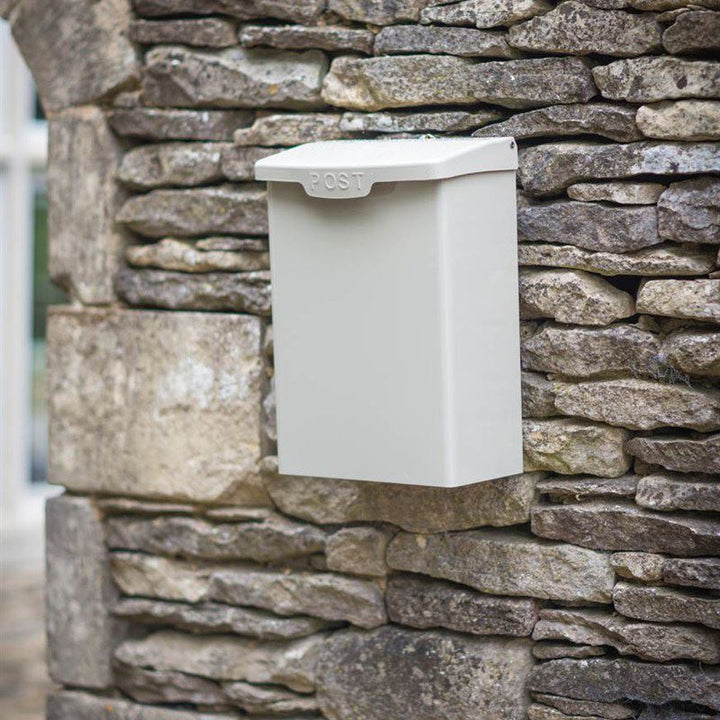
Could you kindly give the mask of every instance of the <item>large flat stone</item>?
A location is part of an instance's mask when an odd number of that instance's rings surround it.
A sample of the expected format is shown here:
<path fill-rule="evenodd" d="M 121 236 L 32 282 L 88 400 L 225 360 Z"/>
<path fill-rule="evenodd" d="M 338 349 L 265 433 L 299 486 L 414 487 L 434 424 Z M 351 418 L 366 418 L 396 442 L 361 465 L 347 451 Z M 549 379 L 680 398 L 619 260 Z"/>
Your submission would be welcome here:
<path fill-rule="evenodd" d="M 243 682 L 229 682 L 223 684 L 224 693 L 234 706 L 238 707 L 252 715 L 273 716 L 291 716 L 291 718 L 303 718 L 308 717 L 307 713 L 318 711 L 317 698 L 313 695 L 300 695 L 278 687 L 265 687 Z M 313 714 L 309 720 L 320 720 L 320 716 Z"/>
<path fill-rule="evenodd" d="M 260 450 L 259 410 L 264 372 L 260 355 L 261 320 L 245 316 L 61 308 L 51 312 L 48 332 L 50 405 L 50 480 L 73 490 L 205 502 L 229 501 L 250 505 L 267 504 L 267 497 L 256 471 Z"/>
<path fill-rule="evenodd" d="M 449 104 L 464 105 L 486 102 L 512 108 L 523 108 L 587 101 L 596 93 L 589 70 L 582 60 L 574 58 L 547 58 L 477 63 L 468 59 L 446 56 L 412 55 L 358 59 L 346 57 L 334 60 L 323 84 L 323 98 L 328 104 L 358 110 L 378 110 L 384 108 Z"/>
<path fill-rule="evenodd" d="M 720 473 L 720 434 L 698 437 L 675 437 L 669 436 L 647 437 L 635 437 L 627 443 L 627 451 L 645 463 L 659 465 L 667 469 L 682 472 Z"/>
<path fill-rule="evenodd" d="M 291 113 L 258 115 L 251 127 L 238 129 L 234 136 L 235 143 L 240 146 L 293 146 L 308 142 L 341 139 L 347 134 L 340 128 L 340 113 Z"/>
<path fill-rule="evenodd" d="M 664 556 L 655 553 L 637 552 L 616 552 L 611 557 L 611 564 L 618 576 L 651 584 L 663 583 L 663 570 L 666 560 Z"/>
<path fill-rule="evenodd" d="M 419 19 L 421 10 L 437 0 L 328 0 L 328 9 L 347 20 L 376 25 L 386 25 L 398 22 L 415 21 Z"/>
<path fill-rule="evenodd" d="M 674 280 L 649 280 L 642 284 L 637 294 L 637 312 L 641 313 L 685 319 L 720 322 L 720 279 Z"/>
<path fill-rule="evenodd" d="M 707 177 L 673 184 L 663 193 L 658 202 L 658 226 L 661 237 L 680 242 L 720 244 L 720 179 Z"/>
<path fill-rule="evenodd" d="M 427 720 L 519 720 L 525 717 L 528 699 L 523 686 L 533 662 L 530 653 L 530 643 L 526 640 L 470 637 L 441 631 L 419 632 L 388 626 L 368 634 L 350 631 L 335 634 L 323 649 L 318 671 L 318 697 L 323 715 L 331 720 L 407 720 L 409 708 L 414 708 L 413 716 Z"/>
<path fill-rule="evenodd" d="M 652 138 L 667 140 L 698 141 L 707 140 L 720 140 L 720 101 L 686 100 L 668 101 L 642 106 L 638 109 L 636 118 L 637 126 L 643 135 Z"/>
<path fill-rule="evenodd" d="M 701 558 L 685 559 L 669 558 L 663 566 L 662 577 L 667 584 L 701 588 L 713 590 L 720 590 L 720 558 Z"/>
<path fill-rule="evenodd" d="M 395 569 L 423 574 L 460 583 L 490 594 L 533 597 L 569 601 L 609 602 L 614 579 L 608 555 L 570 545 L 546 542 L 519 531 L 499 530 L 477 530 L 467 532 L 436 535 L 415 535 L 401 532 L 391 542 L 388 549 L 388 564 Z"/>
<path fill-rule="evenodd" d="M 375 36 L 369 29 L 359 29 L 333 25 L 308 27 L 296 25 L 269 26 L 265 25 L 244 25 L 237 34 L 241 45 L 248 47 L 266 46 L 279 49 L 296 50 L 317 49 L 335 52 L 359 52 L 365 54 L 372 54 Z"/>
<path fill-rule="evenodd" d="M 655 552 L 681 556 L 716 555 L 720 550 L 720 523 L 709 518 L 651 512 L 628 502 L 615 501 L 611 502 L 596 502 L 534 507 L 532 514 L 532 530 L 538 536 L 573 543 L 585 547 L 601 550 L 621 550 Z"/>
<path fill-rule="evenodd" d="M 543 0 L 501 0 L 497 2 L 487 2 L 487 0 L 463 0 L 456 3 L 442 3 L 437 6 L 431 6 L 422 11 L 420 16 L 423 23 L 438 23 L 448 25 L 471 26 L 482 28 L 513 25 L 518 22 L 544 13 L 552 9 L 551 5 Z"/>
<path fill-rule="evenodd" d="M 189 18 L 191 19 L 136 20 L 131 23 L 129 30 L 129 38 L 138 44 L 178 44 L 201 47 L 222 48 L 236 44 L 236 33 L 234 23 L 227 18 Z"/>
<path fill-rule="evenodd" d="M 540 693 L 533 693 L 533 700 L 556 709 L 565 715 L 587 716 L 612 720 L 624 720 L 635 717 L 635 711 L 631 706 L 624 704 L 587 701 Z M 564 720 L 563 717 L 556 720 Z"/>
<path fill-rule="evenodd" d="M 707 10 L 691 10 L 693 11 L 680 13 L 675 21 L 663 34 L 662 41 L 666 50 L 673 54 L 702 54 L 720 51 L 720 13 Z"/>
<path fill-rule="evenodd" d="M 602 478 L 582 476 L 575 476 L 558 478 L 554 477 L 543 480 L 538 483 L 538 492 L 543 495 L 547 495 L 554 502 L 576 502 L 582 500 L 603 497 L 625 497 L 634 498 L 638 480 L 637 476 L 631 475 L 625 475 L 617 478 Z"/>
<path fill-rule="evenodd" d="M 448 110 L 432 110 L 416 112 L 408 111 L 365 113 L 348 112 L 341 114 L 340 129 L 346 133 L 423 133 L 442 132 L 457 133 L 473 129 L 502 118 L 504 116 L 500 112 L 490 109 L 483 109 L 476 111 Z"/>
<path fill-rule="evenodd" d="M 577 183 L 567 188 L 568 195 L 571 199 L 586 201 L 601 201 L 624 205 L 655 205 L 666 186 L 660 183 L 640 182 L 619 182 Z"/>
<path fill-rule="evenodd" d="M 327 60 L 320 51 L 310 51 L 299 53 L 270 50 L 246 49 L 235 47 L 214 52 L 190 49 L 182 46 L 159 46 L 146 53 L 142 84 L 144 98 L 154 105 L 176 107 L 224 107 L 247 108 L 268 107 L 301 109 L 321 106 L 320 87 L 327 68 Z"/>
<path fill-rule="evenodd" d="M 638 484 L 637 493 L 635 500 L 637 504 L 650 509 L 662 511 L 681 510 L 712 512 L 720 513 L 720 484 L 717 479 L 710 476 L 696 475 L 685 475 L 666 473 L 658 473 L 641 478 Z"/>
<path fill-rule="evenodd" d="M 217 13 L 245 20 L 268 18 L 310 23 L 317 20 L 325 6 L 325 0 L 134 0 L 134 9 L 139 15 L 151 17 L 171 15 L 209 15 Z"/>

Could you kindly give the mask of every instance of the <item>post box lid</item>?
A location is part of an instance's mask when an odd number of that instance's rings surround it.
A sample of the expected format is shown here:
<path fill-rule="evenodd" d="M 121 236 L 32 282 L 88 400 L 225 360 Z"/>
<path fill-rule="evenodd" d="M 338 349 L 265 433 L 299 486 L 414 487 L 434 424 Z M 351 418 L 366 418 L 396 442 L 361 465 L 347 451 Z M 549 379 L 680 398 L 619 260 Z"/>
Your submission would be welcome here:
<path fill-rule="evenodd" d="M 256 179 L 277 182 L 297 182 L 303 186 L 309 196 L 343 199 L 367 196 L 375 183 L 386 182 L 436 180 L 470 174 L 517 169 L 517 150 L 515 140 L 510 137 L 491 138 L 394 139 L 386 140 L 342 140 L 308 143 L 259 160 L 255 166 Z"/>

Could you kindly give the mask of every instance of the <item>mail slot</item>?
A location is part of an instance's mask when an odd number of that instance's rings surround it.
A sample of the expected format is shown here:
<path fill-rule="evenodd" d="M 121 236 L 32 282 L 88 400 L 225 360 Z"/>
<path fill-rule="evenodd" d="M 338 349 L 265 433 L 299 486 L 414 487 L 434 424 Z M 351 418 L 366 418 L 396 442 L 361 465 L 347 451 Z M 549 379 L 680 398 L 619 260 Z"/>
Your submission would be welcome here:
<path fill-rule="evenodd" d="M 422 485 L 454 487 L 522 472 L 521 404 L 517 280 L 515 177 L 517 154 L 513 138 L 454 138 L 448 139 L 356 140 L 310 143 L 261 159 L 256 165 L 256 178 L 268 182 L 279 467 L 280 473 Z"/>

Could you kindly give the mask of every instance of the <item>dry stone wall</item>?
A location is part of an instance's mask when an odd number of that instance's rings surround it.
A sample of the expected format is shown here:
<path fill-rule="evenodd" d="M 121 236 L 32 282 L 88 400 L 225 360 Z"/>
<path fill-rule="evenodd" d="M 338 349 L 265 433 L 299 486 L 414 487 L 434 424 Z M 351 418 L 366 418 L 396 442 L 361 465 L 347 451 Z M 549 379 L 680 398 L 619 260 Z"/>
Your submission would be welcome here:
<path fill-rule="evenodd" d="M 61 688 L 49 700 L 50 720 L 228 720 L 242 717 L 345 720 L 708 720 L 720 711 L 720 270 L 720 4 L 715 0 L 457 0 L 140 0 L 16 1 L 2 5 L 36 78 L 51 122 L 51 274 L 72 293 L 73 303 L 50 317 L 51 477 L 69 490 L 48 508 L 50 668 Z M 452 490 L 279 476 L 275 458 L 272 329 L 265 189 L 253 180 L 253 162 L 282 148 L 317 139 L 425 136 L 514 136 L 519 142 L 518 208 L 525 474 Z"/>

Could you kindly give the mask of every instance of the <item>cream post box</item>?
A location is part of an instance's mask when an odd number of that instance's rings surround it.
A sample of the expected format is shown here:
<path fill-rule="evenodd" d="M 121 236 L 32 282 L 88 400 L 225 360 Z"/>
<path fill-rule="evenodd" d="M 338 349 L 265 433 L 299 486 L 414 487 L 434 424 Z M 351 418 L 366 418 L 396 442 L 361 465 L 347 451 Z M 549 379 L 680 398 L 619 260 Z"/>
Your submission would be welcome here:
<path fill-rule="evenodd" d="M 517 153 L 513 138 L 465 138 L 331 141 L 306 144 L 263 159 L 256 164 L 256 178 L 268 182 L 279 465 L 280 473 L 446 487 L 454 487 L 522 472 L 521 406 L 515 181 Z"/>

